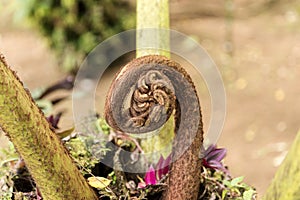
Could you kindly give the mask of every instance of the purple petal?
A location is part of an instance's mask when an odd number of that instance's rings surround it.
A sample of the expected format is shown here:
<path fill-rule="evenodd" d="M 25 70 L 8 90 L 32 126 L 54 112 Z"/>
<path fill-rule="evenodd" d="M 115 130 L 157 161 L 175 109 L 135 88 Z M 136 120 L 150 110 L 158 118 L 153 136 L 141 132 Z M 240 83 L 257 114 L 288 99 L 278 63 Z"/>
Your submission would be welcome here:
<path fill-rule="evenodd" d="M 163 165 L 164 159 L 162 155 L 161 155 L 159 160 L 156 166 L 156 169 L 161 169 L 162 167 L 162 163 Z"/>
<path fill-rule="evenodd" d="M 226 149 L 222 148 L 218 148 L 220 149 L 214 149 L 213 151 L 209 152 L 207 156 L 206 157 L 206 158 L 208 161 L 213 160 L 219 161 L 220 162 L 225 157 L 227 152 Z"/>
<path fill-rule="evenodd" d="M 211 169 L 215 169 L 225 172 L 227 174 L 229 174 L 229 172 L 224 166 L 221 162 L 215 161 L 211 161 L 209 162 L 208 162 L 206 167 L 213 168 Z"/>
<path fill-rule="evenodd" d="M 169 166 L 171 162 L 171 155 L 170 155 L 165 159 L 164 160 L 163 156 L 161 156 L 157 164 L 156 168 L 157 172 L 157 177 L 159 181 L 163 176 L 167 174 L 169 170 Z"/>
<path fill-rule="evenodd" d="M 162 173 L 163 169 L 163 164 L 164 160 L 163 156 L 161 156 L 156 166 L 157 174 L 157 178 L 158 180 L 161 179 L 162 175 L 163 171 Z"/>
<path fill-rule="evenodd" d="M 170 164 L 171 164 L 171 153 L 164 161 L 163 168 L 164 166 L 163 171 L 163 175 L 166 175 L 168 173 Z"/>
<path fill-rule="evenodd" d="M 221 163 L 217 161 L 213 160 L 208 162 L 207 163 L 210 168 L 218 169 L 223 168 L 223 167 L 222 163 Z"/>
<path fill-rule="evenodd" d="M 202 165 L 207 168 L 210 168 L 210 166 L 204 157 L 202 160 Z"/>
<path fill-rule="evenodd" d="M 156 175 L 155 176 L 155 171 L 152 165 L 151 165 L 148 171 L 146 172 L 145 177 L 145 181 L 146 185 L 153 185 L 157 184 Z"/>
<path fill-rule="evenodd" d="M 209 146 L 204 152 L 204 157 L 206 157 L 209 153 L 215 149 L 216 149 L 216 145 L 213 144 Z"/>
<path fill-rule="evenodd" d="M 59 112 L 58 114 L 54 116 L 55 115 L 49 115 L 51 116 L 47 117 L 47 120 L 51 125 L 54 129 L 58 129 L 58 124 L 62 115 L 62 112 Z"/>

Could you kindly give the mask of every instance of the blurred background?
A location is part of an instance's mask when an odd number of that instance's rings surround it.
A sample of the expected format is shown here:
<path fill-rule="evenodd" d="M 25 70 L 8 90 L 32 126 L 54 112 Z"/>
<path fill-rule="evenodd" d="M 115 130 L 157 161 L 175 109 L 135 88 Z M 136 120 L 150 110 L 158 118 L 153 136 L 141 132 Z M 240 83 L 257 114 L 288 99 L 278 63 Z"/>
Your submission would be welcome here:
<path fill-rule="evenodd" d="M 201 44 L 208 52 L 216 63 L 222 75 L 226 89 L 227 101 L 227 115 L 223 130 L 218 145 L 228 149 L 228 154 L 225 161 L 233 176 L 245 176 L 245 182 L 256 187 L 260 196 L 264 193 L 278 167 L 282 161 L 300 127 L 300 91 L 300 65 L 300 0 L 258 0 L 254 1 L 240 0 L 170 0 L 171 28 L 191 36 Z M 94 47 L 104 39 L 123 30 L 135 28 L 135 1 L 131 0 L 31 0 L 0 0 L 0 52 L 4 54 L 8 62 L 31 91 L 46 86 L 64 78 L 68 73 L 76 71 L 86 54 Z M 209 94 L 199 86 L 200 95 L 206 131 L 210 115 L 210 103 Z M 63 126 L 68 126 L 72 123 L 71 100 L 58 105 L 58 109 L 68 109 Z M 113 72 L 101 82 L 103 88 L 108 88 Z M 0 139 L 0 146 L 4 147 L 7 143 L 3 135 Z"/>

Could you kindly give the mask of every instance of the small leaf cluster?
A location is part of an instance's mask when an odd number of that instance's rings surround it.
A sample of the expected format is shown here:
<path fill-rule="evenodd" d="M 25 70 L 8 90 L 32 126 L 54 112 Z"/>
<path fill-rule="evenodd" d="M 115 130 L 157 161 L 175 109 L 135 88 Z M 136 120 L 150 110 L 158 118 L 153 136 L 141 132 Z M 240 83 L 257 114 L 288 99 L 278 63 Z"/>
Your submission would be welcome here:
<path fill-rule="evenodd" d="M 200 195 L 199 199 L 210 200 L 254 200 L 258 197 L 255 188 L 252 187 L 243 182 L 245 178 L 242 176 L 233 178 L 226 172 L 219 170 L 215 170 L 211 168 L 202 167 Z"/>
<path fill-rule="evenodd" d="M 239 176 L 241 177 L 237 177 L 229 181 L 225 179 L 224 181 L 223 179 L 223 183 L 226 187 L 227 188 L 223 190 L 222 195 L 222 199 L 225 199 L 226 197 L 226 196 L 230 198 L 228 199 L 246 200 L 250 200 L 254 199 L 254 198 L 256 191 L 252 188 L 246 184 L 242 182 L 244 178 L 243 176 Z"/>

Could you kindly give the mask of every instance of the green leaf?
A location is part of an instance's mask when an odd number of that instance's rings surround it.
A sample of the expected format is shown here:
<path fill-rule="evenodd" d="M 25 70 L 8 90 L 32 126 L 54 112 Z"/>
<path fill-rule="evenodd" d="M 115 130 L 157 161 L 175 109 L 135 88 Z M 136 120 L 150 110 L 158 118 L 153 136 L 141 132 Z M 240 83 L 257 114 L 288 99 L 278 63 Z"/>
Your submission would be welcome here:
<path fill-rule="evenodd" d="M 228 191 L 229 190 L 225 189 L 222 191 L 222 200 L 225 200 L 226 195 Z"/>
<path fill-rule="evenodd" d="M 40 109 L 41 107 L 41 109 L 45 115 L 48 115 L 53 109 L 53 107 L 51 101 L 42 99 L 38 100 L 37 99 L 36 104 L 37 104 Z"/>
<path fill-rule="evenodd" d="M 96 125 L 97 131 L 102 131 L 104 134 L 109 135 L 110 133 L 110 129 L 108 125 L 104 119 L 102 118 L 98 118 L 100 119 L 97 119 Z"/>
<path fill-rule="evenodd" d="M 252 200 L 253 195 L 255 194 L 255 190 L 251 189 L 248 190 L 243 193 L 243 199 L 246 200 Z"/>
<path fill-rule="evenodd" d="M 228 187 L 231 188 L 232 187 L 231 182 L 230 182 L 227 180 L 223 180 L 223 184 Z"/>
<path fill-rule="evenodd" d="M 45 90 L 45 88 L 36 88 L 38 89 L 33 89 L 35 90 L 31 91 L 30 92 L 34 100 L 38 99 Z"/>
<path fill-rule="evenodd" d="M 231 180 L 231 186 L 234 187 L 239 186 L 239 182 L 240 183 L 243 181 L 244 177 L 245 176 L 241 176 L 236 178 L 235 178 Z"/>
<path fill-rule="evenodd" d="M 62 139 L 68 136 L 72 133 L 73 133 L 73 132 L 75 129 L 75 127 L 72 127 L 68 129 L 60 132 L 56 132 L 57 135 Z"/>

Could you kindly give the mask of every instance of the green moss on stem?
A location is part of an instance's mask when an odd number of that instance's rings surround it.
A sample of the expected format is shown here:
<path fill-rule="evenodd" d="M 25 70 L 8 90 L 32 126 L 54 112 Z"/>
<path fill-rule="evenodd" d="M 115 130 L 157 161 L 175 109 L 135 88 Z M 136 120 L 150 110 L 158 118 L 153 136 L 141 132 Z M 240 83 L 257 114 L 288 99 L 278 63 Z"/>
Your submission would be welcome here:
<path fill-rule="evenodd" d="M 292 200 L 299 199 L 300 195 L 300 189 L 299 191 L 300 185 L 300 158 L 299 154 L 300 150 L 300 131 L 298 131 L 297 135 L 290 149 L 288 154 L 283 162 L 277 171 L 273 180 L 266 193 L 263 198 L 263 200 L 272 200 L 276 199 L 285 200 Z"/>
<path fill-rule="evenodd" d="M 76 167 L 60 140 L 50 128 L 49 124 L 40 110 L 36 105 L 27 90 L 25 90 L 21 82 L 16 75 L 8 66 L 0 53 L 0 126 L 10 139 L 21 156 L 24 160 L 38 187 L 42 194 L 43 198 L 48 200 L 83 199 L 91 200 L 98 199 Z"/>

